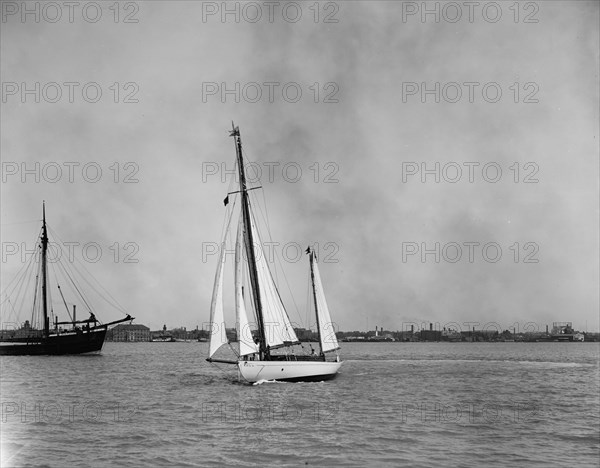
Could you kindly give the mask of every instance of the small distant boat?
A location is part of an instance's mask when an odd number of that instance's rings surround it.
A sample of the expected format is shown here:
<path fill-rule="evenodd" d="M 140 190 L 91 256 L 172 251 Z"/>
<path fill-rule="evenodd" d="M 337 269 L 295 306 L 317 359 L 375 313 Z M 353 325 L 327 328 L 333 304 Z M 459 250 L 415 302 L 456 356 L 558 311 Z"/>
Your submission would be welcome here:
<path fill-rule="evenodd" d="M 173 336 L 167 335 L 166 336 L 162 335 L 160 336 L 158 336 L 151 339 L 151 342 L 173 342 L 177 341 Z"/>
<path fill-rule="evenodd" d="M 35 262 L 41 267 L 35 277 L 35 285 L 31 312 L 33 321 L 26 320 L 23 325 L 16 329 L 0 330 L 0 355 L 59 355 L 78 354 L 98 352 L 102 349 L 108 327 L 122 322 L 134 320 L 128 313 L 125 318 L 108 323 L 101 324 L 89 307 L 88 303 L 75 283 L 75 288 L 79 293 L 88 309 L 90 316 L 85 320 L 76 320 L 76 308 L 74 304 L 71 315 L 62 291 L 57 283 L 59 293 L 67 310 L 70 321 L 59 321 L 57 316 L 49 306 L 50 284 L 48 276 L 48 238 L 44 204 L 41 236 L 37 251 L 38 258 L 32 257 L 30 268 Z M 13 304 L 8 294 L 3 299 L 3 305 L 12 308 Z M 41 319 L 41 327 L 37 327 L 33 324 L 35 318 Z M 13 288 L 17 293 L 21 291 L 22 282 L 18 288 Z M 51 327 L 50 313 L 55 317 Z M 8 322 L 3 320 L 3 327 Z"/>
<path fill-rule="evenodd" d="M 342 364 L 338 354 L 339 346 L 332 324 L 322 285 L 316 254 L 308 247 L 311 281 L 321 353 L 302 354 L 295 351 L 294 346 L 301 344 L 292 326 L 268 265 L 254 214 L 250 203 L 246 179 L 240 131 L 238 127 L 233 126 L 230 136 L 234 137 L 240 184 L 239 191 L 228 194 L 224 204 L 232 193 L 240 193 L 241 203 L 235 248 L 235 307 L 238 325 L 238 349 L 231 348 L 237 355 L 237 360 L 222 359 L 213 357 L 222 345 L 229 344 L 226 334 L 223 306 L 223 267 L 225 260 L 226 249 L 222 248 L 216 274 L 211 305 L 211 323 L 213 328 L 210 338 L 208 361 L 237 365 L 241 378 L 250 383 L 273 380 L 282 381 L 322 381 L 334 378 Z M 256 329 L 252 334 L 246 310 L 242 281 L 243 273 L 247 272 L 256 322 Z M 233 213 L 232 209 L 222 246 L 226 241 Z M 242 244 L 246 255 L 242 256 Z M 334 351 L 336 356 L 328 358 Z"/>

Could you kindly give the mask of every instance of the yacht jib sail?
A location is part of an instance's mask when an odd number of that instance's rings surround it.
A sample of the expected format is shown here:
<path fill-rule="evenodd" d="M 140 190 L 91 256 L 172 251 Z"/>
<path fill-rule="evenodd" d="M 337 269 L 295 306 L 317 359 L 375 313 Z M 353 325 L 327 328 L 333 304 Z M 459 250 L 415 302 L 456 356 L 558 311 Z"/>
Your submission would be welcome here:
<path fill-rule="evenodd" d="M 224 252 L 222 251 L 216 273 L 211 306 L 211 319 L 213 330 L 207 361 L 237 364 L 240 376 L 250 383 L 260 380 L 275 380 L 297 381 L 326 380 L 335 377 L 341 365 L 337 352 L 334 361 L 327 360 L 325 354 L 339 349 L 332 324 L 319 273 L 314 256 L 310 257 L 315 306 L 318 319 L 321 350 L 321 355 L 296 353 L 294 347 L 300 344 L 280 295 L 265 254 L 261 238 L 247 192 L 254 189 L 247 187 L 240 131 L 234 125 L 230 135 L 234 138 L 237 166 L 239 173 L 239 191 L 228 193 L 224 206 L 228 205 L 229 195 L 240 194 L 240 216 L 237 230 L 235 256 L 235 305 L 239 347 L 238 361 L 234 361 L 212 358 L 216 352 L 227 340 L 225 333 L 215 333 L 214 329 L 225 331 L 223 308 L 223 280 Z M 248 318 L 242 281 L 244 275 L 248 277 L 248 295 L 253 307 L 256 329 L 253 335 Z M 280 349 L 279 354 L 271 352 Z M 242 248 L 246 255 L 242 256 Z"/>
<path fill-rule="evenodd" d="M 211 304 L 211 315 L 210 322 L 212 326 L 209 353 L 209 357 L 213 356 L 221 346 L 228 343 L 225 326 L 223 303 L 223 281 L 224 275 L 223 268 L 225 261 L 225 256 L 226 250 L 223 242 L 222 246 L 213 289 L 213 294 Z"/>

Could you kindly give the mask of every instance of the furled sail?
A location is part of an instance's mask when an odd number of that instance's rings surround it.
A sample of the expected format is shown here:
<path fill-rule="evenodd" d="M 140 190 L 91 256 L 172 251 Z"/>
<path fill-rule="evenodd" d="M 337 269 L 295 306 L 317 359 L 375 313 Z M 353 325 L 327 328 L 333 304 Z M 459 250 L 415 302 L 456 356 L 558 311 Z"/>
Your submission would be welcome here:
<path fill-rule="evenodd" d="M 262 244 L 254 219 L 251 219 L 252 236 L 254 240 L 254 249 L 262 309 L 265 333 L 266 345 L 273 348 L 300 343 L 294 331 L 271 274 Z"/>
<path fill-rule="evenodd" d="M 216 351 L 223 345 L 228 343 L 226 332 L 226 327 L 224 318 L 223 299 L 223 279 L 224 275 L 223 268 L 225 261 L 225 252 L 226 254 L 225 244 L 229 228 L 230 218 L 221 247 L 221 251 L 218 265 L 216 273 L 211 304 L 211 308 L 210 321 L 211 331 L 209 347 L 209 358 L 213 356 Z"/>
<path fill-rule="evenodd" d="M 313 284 L 315 292 L 318 320 L 321 350 L 324 352 L 333 351 L 339 349 L 338 342 L 335 333 L 334 324 L 332 323 L 322 284 L 317 262 L 314 256 L 313 266 L 314 284 Z"/>
<path fill-rule="evenodd" d="M 244 301 L 242 283 L 242 275 L 244 262 L 242 256 L 243 234 L 243 220 L 241 216 L 238 226 L 235 255 L 235 301 L 238 326 L 239 354 L 243 356 L 251 354 L 258 353 L 258 347 L 254 341 L 251 331 L 248 319 Z"/>

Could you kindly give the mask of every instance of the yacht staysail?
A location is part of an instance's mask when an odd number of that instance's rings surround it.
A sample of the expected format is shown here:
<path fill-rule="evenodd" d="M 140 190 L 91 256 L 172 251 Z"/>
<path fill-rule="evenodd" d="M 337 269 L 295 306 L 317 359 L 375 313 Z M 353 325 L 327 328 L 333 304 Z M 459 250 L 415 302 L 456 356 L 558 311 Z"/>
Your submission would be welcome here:
<path fill-rule="evenodd" d="M 235 305 L 238 328 L 239 353 L 237 361 L 220 359 L 213 357 L 221 346 L 228 343 L 223 312 L 223 269 L 226 249 L 222 248 L 215 278 L 211 308 L 211 336 L 208 361 L 236 364 L 242 378 L 249 382 L 265 380 L 300 381 L 319 381 L 334 378 L 342 364 L 336 351 L 335 360 L 327 360 L 326 354 L 339 349 L 325 297 L 315 254 L 308 249 L 311 273 L 311 278 L 321 351 L 319 355 L 307 355 L 293 352 L 293 346 L 300 344 L 286 311 L 271 273 L 249 201 L 244 164 L 239 128 L 234 126 L 230 136 L 234 137 L 240 184 L 239 193 L 241 197 L 241 212 L 237 230 L 235 256 Z M 250 293 L 256 320 L 256 337 L 252 333 L 245 306 L 242 281 L 246 266 L 250 285 Z M 280 348 L 284 350 L 284 354 L 271 353 Z M 243 259 L 242 246 L 246 254 Z"/>

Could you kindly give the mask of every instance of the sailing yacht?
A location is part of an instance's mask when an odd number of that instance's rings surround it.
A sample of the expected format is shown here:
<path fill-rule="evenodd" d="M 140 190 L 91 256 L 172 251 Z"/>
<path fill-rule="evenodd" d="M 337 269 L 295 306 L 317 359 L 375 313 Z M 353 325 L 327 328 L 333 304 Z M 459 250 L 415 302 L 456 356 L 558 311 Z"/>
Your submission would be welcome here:
<path fill-rule="evenodd" d="M 77 321 L 76 305 L 73 305 L 72 314 L 68 307 L 60 286 L 56 281 L 57 290 L 64 303 L 69 320 L 61 322 L 52 307 L 49 308 L 51 290 L 48 272 L 48 254 L 49 242 L 45 211 L 45 204 L 43 204 L 43 216 L 41 233 L 36 255 L 32 256 L 20 279 L 11 290 L 14 296 L 12 301 L 9 293 L 4 294 L 2 304 L 13 313 L 15 303 L 23 305 L 25 299 L 20 293 L 26 294 L 25 282 L 30 283 L 31 277 L 35 273 L 34 289 L 31 310 L 31 321 L 27 320 L 18 328 L 4 329 L 0 330 L 0 355 L 60 355 L 94 353 L 102 349 L 108 327 L 122 322 L 134 320 L 128 313 L 125 318 L 104 324 L 97 319 L 86 299 L 61 260 L 55 261 L 66 275 L 90 314 L 88 318 Z M 36 264 L 39 268 L 38 272 L 33 271 Z M 3 326 L 10 322 L 2 319 Z M 37 321 L 41 321 L 41 326 L 36 326 Z M 29 276 L 26 282 L 27 272 Z"/>
<path fill-rule="evenodd" d="M 227 205 L 229 195 L 239 194 L 241 202 L 235 245 L 235 307 L 237 320 L 239 345 L 237 349 L 231 346 L 226 334 L 223 303 L 223 286 L 226 249 L 222 248 L 216 273 L 211 304 L 211 331 L 208 361 L 236 365 L 241 378 L 250 383 L 273 380 L 282 381 L 322 381 L 334 378 L 342 364 L 338 354 L 339 347 L 325 297 L 315 252 L 308 248 L 311 281 L 321 353 L 304 354 L 294 351 L 300 343 L 293 328 L 269 268 L 248 193 L 251 189 L 247 187 L 240 131 L 238 127 L 233 126 L 230 136 L 234 137 L 240 185 L 239 191 L 229 193 L 224 201 Z M 255 330 L 251 329 L 246 308 L 242 279 L 245 273 L 249 278 L 249 289 L 255 317 Z M 223 345 L 227 345 L 238 355 L 236 360 L 216 358 L 215 354 Z M 227 240 L 234 211 L 231 211 L 222 246 Z"/>

